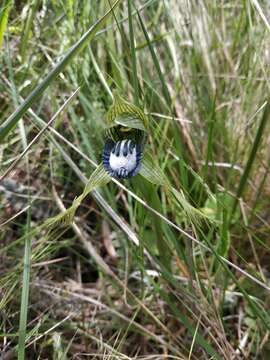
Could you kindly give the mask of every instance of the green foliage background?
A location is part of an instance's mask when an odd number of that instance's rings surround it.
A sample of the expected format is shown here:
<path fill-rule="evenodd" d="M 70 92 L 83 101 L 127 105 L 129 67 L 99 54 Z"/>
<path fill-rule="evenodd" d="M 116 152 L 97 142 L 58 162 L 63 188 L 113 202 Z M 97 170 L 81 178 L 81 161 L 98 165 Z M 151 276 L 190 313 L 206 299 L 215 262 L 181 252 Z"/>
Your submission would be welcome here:
<path fill-rule="evenodd" d="M 3 0 L 0 5 L 0 199 L 0 353 L 3 359 L 151 359 L 268 359 L 270 350 L 269 333 L 269 191 L 269 46 L 270 16 L 268 2 L 255 0 L 231 1 L 124 0 L 91 2 L 82 0 L 54 1 L 43 0 L 21 1 Z M 125 101 L 137 106 L 142 117 L 147 120 L 147 139 L 141 175 L 126 181 L 110 180 L 99 166 L 102 152 L 115 89 Z M 117 119 L 122 125 L 139 126 L 134 117 Z"/>

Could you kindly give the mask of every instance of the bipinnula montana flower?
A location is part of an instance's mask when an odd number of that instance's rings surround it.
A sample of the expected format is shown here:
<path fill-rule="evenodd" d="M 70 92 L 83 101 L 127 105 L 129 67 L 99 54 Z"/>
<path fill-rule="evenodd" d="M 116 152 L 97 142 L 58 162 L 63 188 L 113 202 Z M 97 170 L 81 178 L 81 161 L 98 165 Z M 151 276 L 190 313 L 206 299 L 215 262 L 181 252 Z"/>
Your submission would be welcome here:
<path fill-rule="evenodd" d="M 121 179 L 133 177 L 139 172 L 143 155 L 143 150 L 146 138 L 147 119 L 144 113 L 139 108 L 132 104 L 127 102 L 116 93 L 114 97 L 114 102 L 107 114 L 106 120 L 108 127 L 106 131 L 106 138 L 102 157 L 102 161 L 104 168 L 108 174 L 112 177 Z"/>
<path fill-rule="evenodd" d="M 115 178 L 129 178 L 135 176 L 138 172 L 140 168 L 140 164 L 142 157 L 142 153 L 140 144 L 136 144 L 133 140 L 127 139 L 115 142 L 109 139 L 105 145 L 103 154 L 102 158 L 104 167 L 109 175 Z"/>
<path fill-rule="evenodd" d="M 153 184 L 164 186 L 177 201 L 189 216 L 194 214 L 197 215 L 198 210 L 193 208 L 187 201 L 183 193 L 173 188 L 169 183 L 160 168 L 154 162 L 154 157 L 148 152 L 144 153 L 147 137 L 149 131 L 148 118 L 141 109 L 133 104 L 126 101 L 118 94 L 114 92 L 114 101 L 106 116 L 106 127 L 104 144 L 102 157 L 102 161 L 91 175 L 81 195 L 74 199 L 72 206 L 63 213 L 47 221 L 46 226 L 52 228 L 58 224 L 67 224 L 71 222 L 77 209 L 85 197 L 92 191 L 97 188 L 105 185 L 113 179 L 127 179 L 139 174 L 148 181 Z"/>

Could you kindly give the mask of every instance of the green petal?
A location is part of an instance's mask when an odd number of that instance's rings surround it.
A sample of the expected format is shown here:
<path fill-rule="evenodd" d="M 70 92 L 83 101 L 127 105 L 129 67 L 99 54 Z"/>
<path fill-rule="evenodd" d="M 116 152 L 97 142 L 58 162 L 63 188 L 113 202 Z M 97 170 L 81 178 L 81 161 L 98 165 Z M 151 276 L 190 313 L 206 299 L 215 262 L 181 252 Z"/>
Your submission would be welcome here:
<path fill-rule="evenodd" d="M 118 120 L 119 122 L 119 117 L 124 115 L 125 120 L 122 121 L 126 122 L 126 121 L 130 124 L 128 125 L 124 124 L 123 126 L 127 126 L 133 128 L 134 126 L 129 126 L 135 124 L 136 129 L 143 129 L 145 132 L 148 127 L 148 118 L 140 108 L 122 98 L 117 92 L 114 92 L 114 101 L 107 113 L 106 118 L 107 125 L 110 126 L 114 124 L 112 123 L 118 124 L 114 121 Z M 136 122 L 133 120 L 136 119 Z M 126 118 L 130 117 L 130 119 Z"/>
<path fill-rule="evenodd" d="M 104 169 L 103 164 L 100 164 L 91 175 L 88 182 L 85 187 L 83 193 L 79 197 L 75 198 L 71 207 L 70 207 L 64 212 L 54 217 L 47 220 L 46 225 L 49 227 L 54 227 L 58 225 L 66 225 L 70 224 L 73 220 L 76 211 L 84 199 L 93 189 L 106 185 L 111 179 L 111 178 Z"/>
<path fill-rule="evenodd" d="M 139 118 L 134 115 L 131 115 L 126 113 L 116 117 L 114 121 L 116 123 L 114 124 L 120 125 L 124 127 L 142 130 L 142 131 L 146 131 L 146 129 L 143 122 Z"/>
<path fill-rule="evenodd" d="M 186 198 L 182 190 L 177 190 L 170 184 L 165 175 L 159 167 L 153 162 L 153 158 L 150 154 L 146 154 L 143 159 L 139 173 L 142 176 L 147 180 L 153 184 L 163 186 L 168 193 L 169 198 L 176 203 L 176 204 L 185 214 L 186 218 L 187 218 L 194 223 L 198 222 L 200 219 L 205 218 L 210 219 L 199 210 L 192 206 Z"/>
<path fill-rule="evenodd" d="M 147 180 L 151 183 L 157 185 L 166 185 L 166 181 L 165 177 L 163 173 L 159 167 L 153 163 L 153 158 L 149 154 L 145 154 L 142 160 L 141 167 L 139 174 L 141 175 Z"/>

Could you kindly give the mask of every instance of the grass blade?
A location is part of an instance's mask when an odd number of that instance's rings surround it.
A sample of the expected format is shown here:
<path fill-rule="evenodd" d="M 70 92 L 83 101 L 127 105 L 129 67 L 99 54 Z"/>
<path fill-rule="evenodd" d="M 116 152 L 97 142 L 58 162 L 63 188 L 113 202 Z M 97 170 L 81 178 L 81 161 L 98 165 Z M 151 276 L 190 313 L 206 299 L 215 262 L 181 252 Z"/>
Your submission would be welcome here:
<path fill-rule="evenodd" d="M 229 223 L 232 219 L 237 206 L 238 200 L 242 195 L 247 181 L 258 150 L 261 141 L 263 136 L 265 127 L 269 119 L 270 109 L 270 101 L 268 101 L 265 108 L 261 121 L 254 140 L 250 153 L 244 172 L 240 180 L 240 182 L 237 191 L 235 201 L 234 200 Z"/>
<path fill-rule="evenodd" d="M 28 16 L 26 22 L 23 32 L 21 42 L 20 52 L 22 57 L 22 62 L 24 62 L 26 55 L 28 42 L 30 38 L 32 25 L 33 23 L 34 17 L 38 7 L 39 1 L 40 0 L 34 0 L 29 6 Z"/>
<path fill-rule="evenodd" d="M 136 56 L 135 47 L 134 33 L 133 28 L 132 17 L 131 0 L 128 0 L 128 15 L 129 25 L 130 45 L 131 54 L 132 66 L 132 76 L 134 91 L 134 99 L 135 105 L 139 106 L 139 86 L 137 74 Z"/>
<path fill-rule="evenodd" d="M 171 107 L 171 99 L 168 88 L 166 84 L 166 82 L 162 73 L 158 58 L 157 57 L 154 49 L 149 36 L 146 28 L 144 24 L 141 16 L 139 12 L 137 10 L 137 14 L 146 40 L 151 54 L 152 59 L 157 71 L 162 87 L 162 92 L 168 106 Z"/>
<path fill-rule="evenodd" d="M 2 46 L 3 40 L 5 31 L 7 26 L 9 13 L 12 4 L 12 0 L 6 0 L 8 1 L 4 1 L 4 3 L 0 13 L 0 49 Z"/>
<path fill-rule="evenodd" d="M 20 318 L 19 323 L 19 330 L 18 353 L 18 360 L 24 360 L 25 356 L 25 343 L 26 335 L 27 317 L 28 311 L 29 293 L 30 277 L 31 255 L 31 232 L 30 234 L 31 226 L 31 207 L 29 207 L 27 212 L 27 216 L 26 233 L 27 233 L 25 241 L 24 261 L 23 278 L 23 282 L 21 298 Z"/>

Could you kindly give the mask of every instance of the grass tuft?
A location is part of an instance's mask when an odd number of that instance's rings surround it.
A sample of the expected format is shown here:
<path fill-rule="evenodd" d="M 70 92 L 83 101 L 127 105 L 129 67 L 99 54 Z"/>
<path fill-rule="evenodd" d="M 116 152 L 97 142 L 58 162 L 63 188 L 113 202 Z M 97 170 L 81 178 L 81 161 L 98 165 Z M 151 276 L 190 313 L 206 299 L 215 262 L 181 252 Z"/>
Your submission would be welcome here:
<path fill-rule="evenodd" d="M 4 0 L 0 6 L 0 240 L 0 359 L 143 359 L 188 359 L 268 359 L 270 322 L 269 301 L 270 286 L 269 265 L 270 218 L 269 213 L 270 180 L 269 175 L 269 102 L 265 100 L 269 91 L 269 72 L 270 10 L 266 3 L 253 0 L 245 2 L 128 0 L 90 2 L 85 0 L 49 1 L 27 0 L 23 2 Z M 130 135 L 142 145 L 143 157 L 139 175 L 126 181 L 110 178 L 100 163 L 106 138 L 119 139 Z"/>

